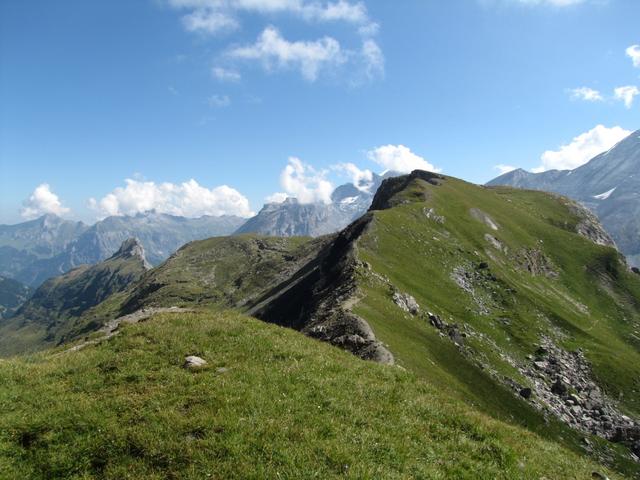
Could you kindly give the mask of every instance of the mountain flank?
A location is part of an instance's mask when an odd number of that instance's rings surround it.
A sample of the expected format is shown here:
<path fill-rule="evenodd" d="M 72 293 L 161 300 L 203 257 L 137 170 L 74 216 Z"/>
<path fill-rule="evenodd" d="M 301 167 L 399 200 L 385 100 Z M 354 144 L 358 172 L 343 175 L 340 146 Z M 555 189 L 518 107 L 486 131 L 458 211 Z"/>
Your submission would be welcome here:
<path fill-rule="evenodd" d="M 96 329 L 99 325 L 78 320 L 85 312 L 108 299 L 113 295 L 123 291 L 131 284 L 141 278 L 150 267 L 145 257 L 144 248 L 137 239 L 127 239 L 115 254 L 104 262 L 92 266 L 88 265 L 80 266 L 61 276 L 48 280 L 36 290 L 32 297 L 21 306 L 13 317 L 0 324 L 0 351 L 10 354 L 36 347 L 40 348 L 62 342 L 69 336 L 73 337 Z"/>
<path fill-rule="evenodd" d="M 505 185 L 515 187 L 556 192 L 575 199 L 597 214 L 605 228 L 611 235 L 632 266 L 640 268 L 640 131 L 638 130 L 606 152 L 599 155 L 586 164 L 573 170 L 559 171 L 555 170 L 536 174 L 519 169 L 505 174 L 491 181 L 487 185 L 494 186 Z"/>

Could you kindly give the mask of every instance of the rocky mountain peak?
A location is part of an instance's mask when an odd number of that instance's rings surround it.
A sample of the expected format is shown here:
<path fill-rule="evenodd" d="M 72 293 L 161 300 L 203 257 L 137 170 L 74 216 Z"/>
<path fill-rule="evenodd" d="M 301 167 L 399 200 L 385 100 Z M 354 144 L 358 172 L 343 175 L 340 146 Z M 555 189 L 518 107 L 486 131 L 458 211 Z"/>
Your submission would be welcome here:
<path fill-rule="evenodd" d="M 384 180 L 377 191 L 369 210 L 382 210 L 390 208 L 408 200 L 399 199 L 398 196 L 410 186 L 416 180 L 420 180 L 434 185 L 438 185 L 446 178 L 438 174 L 421 170 L 415 170 L 409 174 L 397 177 L 388 178 Z"/>
<path fill-rule="evenodd" d="M 138 258 L 144 262 L 145 268 L 150 269 L 151 265 L 147 262 L 144 248 L 141 242 L 137 238 L 133 237 L 124 241 L 119 249 L 111 258 L 113 259 L 120 258 L 124 259 L 133 258 Z"/>

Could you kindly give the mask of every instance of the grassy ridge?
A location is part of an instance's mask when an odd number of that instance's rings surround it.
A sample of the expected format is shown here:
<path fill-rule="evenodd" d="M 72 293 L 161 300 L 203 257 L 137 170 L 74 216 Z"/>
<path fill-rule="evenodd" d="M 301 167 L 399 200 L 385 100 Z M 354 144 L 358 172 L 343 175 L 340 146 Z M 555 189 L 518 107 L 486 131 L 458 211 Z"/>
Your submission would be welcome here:
<path fill-rule="evenodd" d="M 593 470 L 618 478 L 557 443 L 483 415 L 446 395 L 408 371 L 364 362 L 344 352 L 295 333 L 229 312 L 203 312 L 191 314 L 162 314 L 140 325 L 126 326 L 122 334 L 98 346 L 67 354 L 44 353 L 0 362 L 0 478 L 9 480 L 27 478 L 177 479 L 230 478 L 456 478 L 489 479 L 590 478 Z M 198 354 L 210 362 L 204 370 L 191 373 L 180 366 L 187 354 Z"/>
<path fill-rule="evenodd" d="M 599 382 L 613 398 L 621 398 L 624 407 L 636 416 L 640 415 L 640 395 L 631 394 L 640 391 L 640 350 L 634 336 L 640 326 L 640 278 L 628 271 L 613 248 L 600 246 L 574 233 L 579 219 L 556 197 L 544 193 L 504 189 L 487 189 L 449 178 L 441 186 L 421 185 L 428 193 L 428 202 L 413 203 L 377 212 L 374 227 L 360 242 L 360 257 L 371 264 L 376 272 L 387 277 L 394 286 L 415 296 L 421 305 L 448 320 L 469 325 L 492 343 L 477 341 L 475 346 L 502 373 L 517 377 L 517 372 L 508 364 L 495 355 L 496 349 L 520 361 L 534 352 L 542 334 L 553 337 L 568 350 L 583 349 L 591 362 Z M 376 282 L 365 279 L 363 283 L 366 294 L 358 312 L 374 324 L 374 330 L 391 343 L 394 335 L 399 351 L 415 341 L 414 327 L 404 327 L 403 313 L 392 304 L 389 293 Z M 460 265 L 473 272 L 483 261 L 494 280 L 476 286 L 476 297 L 486 304 L 487 312 L 480 312 L 477 301 L 458 286 L 451 274 Z M 518 265 L 516 258 L 522 249 L 541 250 L 557 275 L 533 275 Z M 417 368 L 432 370 L 431 361 L 445 369 L 448 362 L 421 352 L 407 355 L 406 360 Z M 471 214 L 473 208 L 486 213 L 499 228 L 494 229 Z M 425 217 L 424 207 L 433 208 L 446 222 L 439 223 Z M 504 252 L 492 247 L 484 235 L 492 235 L 503 244 Z M 423 325 L 424 347 L 429 346 L 430 326 Z"/>

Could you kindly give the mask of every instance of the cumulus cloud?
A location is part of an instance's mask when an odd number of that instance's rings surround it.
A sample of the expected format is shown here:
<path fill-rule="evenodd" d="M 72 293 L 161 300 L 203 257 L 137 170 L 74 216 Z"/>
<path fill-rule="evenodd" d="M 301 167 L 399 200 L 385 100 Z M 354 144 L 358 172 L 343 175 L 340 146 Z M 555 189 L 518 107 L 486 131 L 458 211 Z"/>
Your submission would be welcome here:
<path fill-rule="evenodd" d="M 31 219 L 39 217 L 46 214 L 54 214 L 60 216 L 64 215 L 70 212 L 69 208 L 63 206 L 58 196 L 52 192 L 49 184 L 43 183 L 36 187 L 30 196 L 23 203 L 23 207 L 21 210 L 21 216 L 26 219 Z"/>
<path fill-rule="evenodd" d="M 274 26 L 265 28 L 254 44 L 226 49 L 227 59 L 259 61 L 267 70 L 282 69 L 298 69 L 306 80 L 315 81 L 320 71 L 349 63 L 353 70 L 348 80 L 351 84 L 356 85 L 380 76 L 384 73 L 384 55 L 379 45 L 373 38 L 379 32 L 379 25 L 370 19 L 364 2 L 342 0 L 330 1 L 308 0 L 166 0 L 170 6 L 186 12 L 181 19 L 186 30 L 206 34 L 217 34 L 240 28 L 239 17 L 241 13 L 267 14 L 272 17 L 279 13 L 285 13 L 308 22 L 343 22 L 353 25 L 360 38 L 361 46 L 345 48 L 334 37 L 326 36 L 316 40 L 294 41 L 286 40 Z M 237 81 L 241 78 L 239 72 L 215 66 L 212 70 L 213 76 L 222 81 Z"/>
<path fill-rule="evenodd" d="M 626 49 L 626 55 L 631 59 L 634 66 L 635 67 L 640 68 L 640 45 L 632 45 Z"/>
<path fill-rule="evenodd" d="M 238 82 L 241 78 L 241 74 L 237 71 L 224 68 L 220 67 L 213 67 L 211 71 L 212 75 L 217 79 L 224 82 Z"/>
<path fill-rule="evenodd" d="M 569 90 L 572 100 L 582 100 L 586 101 L 595 102 L 604 100 L 604 99 L 600 92 L 594 89 L 587 87 L 582 87 Z"/>
<path fill-rule="evenodd" d="M 193 32 L 212 34 L 238 29 L 239 23 L 231 16 L 225 13 L 208 9 L 198 9 L 182 17 L 182 22 L 186 30 Z"/>
<path fill-rule="evenodd" d="M 426 160 L 412 152 L 409 148 L 403 145 L 387 145 L 378 147 L 368 152 L 368 158 L 381 166 L 388 171 L 394 171 L 402 173 L 408 173 L 416 169 L 437 172 L 442 171 Z"/>
<path fill-rule="evenodd" d="M 352 184 L 362 191 L 369 191 L 373 184 L 373 171 L 366 169 L 362 170 L 353 163 L 342 163 L 333 167 L 334 169 L 345 173 L 349 177 Z"/>
<path fill-rule="evenodd" d="M 151 181 L 140 181 L 126 178 L 124 187 L 118 187 L 99 200 L 90 199 L 89 206 L 103 216 L 110 216 L 133 215 L 152 210 L 162 213 L 195 218 L 205 215 L 217 216 L 226 215 L 236 215 L 242 217 L 251 217 L 253 213 L 250 208 L 248 199 L 235 189 L 225 185 L 209 189 L 200 185 L 193 179 L 180 184 L 166 183 L 157 184 Z"/>
<path fill-rule="evenodd" d="M 510 165 L 500 164 L 499 164 L 494 166 L 494 169 L 498 170 L 501 176 L 502 175 L 508 173 L 517 169 L 518 168 Z"/>
<path fill-rule="evenodd" d="M 635 86 L 624 86 L 614 89 L 614 95 L 615 99 L 622 101 L 627 109 L 630 109 L 633 105 L 634 100 L 636 96 L 640 95 L 640 90 Z"/>
<path fill-rule="evenodd" d="M 373 23 L 369 18 L 365 5 L 361 2 L 353 3 L 343 0 L 324 2 L 301 0 L 168 0 L 169 5 L 178 9 L 191 11 L 183 17 L 183 22 L 186 28 L 191 31 L 201 31 L 205 33 L 214 33 L 230 27 L 238 27 L 237 14 L 242 12 L 258 14 L 266 14 L 287 13 L 301 18 L 307 21 L 328 22 L 340 21 L 360 25 L 369 25 Z"/>
<path fill-rule="evenodd" d="M 285 202 L 289 196 L 287 193 L 281 192 L 277 192 L 271 195 L 270 195 L 265 198 L 266 203 L 275 203 L 279 204 Z"/>
<path fill-rule="evenodd" d="M 291 42 L 283 38 L 278 30 L 271 25 L 265 29 L 254 44 L 242 47 L 235 48 L 229 51 L 228 55 L 234 58 L 256 60 L 261 62 L 265 69 L 270 70 L 277 68 L 292 68 L 299 69 L 304 78 L 310 81 L 316 81 L 319 71 L 323 68 L 342 64 L 346 61 L 346 57 L 338 41 L 330 37 L 325 37 L 319 40 L 306 42 L 300 41 Z"/>
<path fill-rule="evenodd" d="M 288 197 L 292 197 L 297 198 L 299 202 L 304 204 L 313 203 L 331 203 L 331 195 L 334 189 L 333 185 L 326 177 L 326 171 L 318 171 L 311 166 L 304 163 L 298 158 L 294 157 L 290 157 L 287 165 L 282 172 L 280 176 L 280 184 L 285 193 L 276 193 L 268 198 L 275 201 L 279 200 L 282 201 Z"/>
<path fill-rule="evenodd" d="M 574 138 L 571 143 L 562 146 L 557 150 L 544 152 L 541 158 L 542 164 L 532 171 L 538 173 L 553 169 L 562 170 L 572 170 L 586 163 L 599 154 L 611 148 L 620 141 L 632 133 L 618 126 L 608 128 L 602 125 L 597 125 L 596 127 Z"/>

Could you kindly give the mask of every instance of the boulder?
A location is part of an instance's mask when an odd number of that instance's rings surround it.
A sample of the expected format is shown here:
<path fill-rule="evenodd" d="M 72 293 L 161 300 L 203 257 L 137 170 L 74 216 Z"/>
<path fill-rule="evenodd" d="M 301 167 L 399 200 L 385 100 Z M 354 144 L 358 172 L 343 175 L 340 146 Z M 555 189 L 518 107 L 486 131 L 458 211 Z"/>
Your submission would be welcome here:
<path fill-rule="evenodd" d="M 552 393 L 556 394 L 561 396 L 566 394 L 568 390 L 567 385 L 560 379 L 559 379 L 552 385 L 551 389 Z"/>
<path fill-rule="evenodd" d="M 201 368 L 207 365 L 207 362 L 203 359 L 197 356 L 186 356 L 184 364 L 184 368 L 190 369 L 192 370 Z"/>
<path fill-rule="evenodd" d="M 520 396 L 526 399 L 527 399 L 531 398 L 532 394 L 532 389 L 527 387 L 522 389 L 519 392 Z"/>
<path fill-rule="evenodd" d="M 408 294 L 404 294 L 399 292 L 393 293 L 393 299 L 394 303 L 403 310 L 413 315 L 417 315 L 420 311 L 420 307 L 415 298 Z"/>

